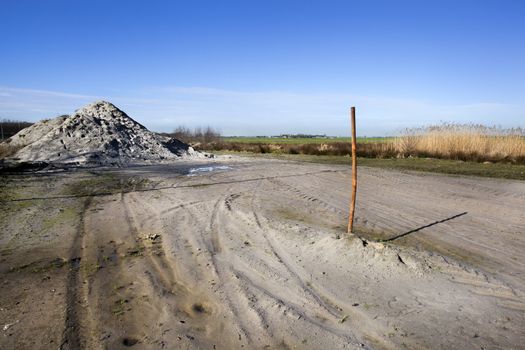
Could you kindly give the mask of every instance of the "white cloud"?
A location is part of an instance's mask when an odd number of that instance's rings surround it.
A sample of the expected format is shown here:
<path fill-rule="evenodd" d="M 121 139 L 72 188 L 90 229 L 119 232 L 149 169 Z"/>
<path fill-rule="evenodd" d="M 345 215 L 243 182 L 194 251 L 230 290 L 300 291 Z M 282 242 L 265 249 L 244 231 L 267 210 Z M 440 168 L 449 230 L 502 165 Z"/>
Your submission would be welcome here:
<path fill-rule="evenodd" d="M 341 93 L 302 93 L 282 91 L 237 91 L 203 87 L 184 87 L 176 86 L 159 88 L 126 96 L 97 96 L 41 90 L 0 87 L 0 118 L 11 118 L 35 121 L 41 119 L 72 112 L 85 104 L 95 100 L 103 99 L 111 101 L 139 122 L 154 130 L 169 131 L 181 124 L 189 126 L 210 125 L 219 128 L 226 134 L 260 135 L 299 132 L 338 135 L 348 134 L 348 112 L 351 105 L 357 106 L 359 135 L 380 135 L 392 133 L 405 127 L 443 122 L 470 122 L 508 126 L 524 126 L 523 106 L 483 101 L 460 105 L 380 96 L 365 96 Z"/>
<path fill-rule="evenodd" d="M 4 87 L 0 86 L 0 96 L 4 96 L 1 94 L 5 94 L 8 96 L 12 96 L 18 94 L 27 94 L 35 96 L 49 96 L 69 98 L 76 99 L 90 99 L 98 97 L 87 95 L 73 94 L 53 91 L 32 89 L 22 89 L 18 88 Z"/>

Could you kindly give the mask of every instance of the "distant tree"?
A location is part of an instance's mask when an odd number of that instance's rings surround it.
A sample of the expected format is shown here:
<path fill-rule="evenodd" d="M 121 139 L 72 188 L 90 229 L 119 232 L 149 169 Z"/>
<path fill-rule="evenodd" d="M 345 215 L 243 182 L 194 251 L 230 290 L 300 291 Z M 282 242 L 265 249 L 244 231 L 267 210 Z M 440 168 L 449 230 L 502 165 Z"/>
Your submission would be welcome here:
<path fill-rule="evenodd" d="M 184 126 L 179 126 L 172 132 L 174 133 L 169 134 L 170 136 L 179 140 L 187 143 L 191 141 L 190 140 L 192 136 L 192 131 L 188 128 Z"/>
<path fill-rule="evenodd" d="M 204 127 L 195 127 L 192 131 L 190 128 L 183 126 L 178 126 L 169 136 L 180 140 L 186 143 L 194 144 L 197 143 L 210 143 L 220 141 L 221 137 L 221 133 L 217 130 L 210 126 Z"/>
<path fill-rule="evenodd" d="M 208 143 L 215 142 L 220 140 L 221 136 L 220 132 L 219 132 L 209 126 L 205 129 L 204 133 L 203 138 L 204 143 Z"/>

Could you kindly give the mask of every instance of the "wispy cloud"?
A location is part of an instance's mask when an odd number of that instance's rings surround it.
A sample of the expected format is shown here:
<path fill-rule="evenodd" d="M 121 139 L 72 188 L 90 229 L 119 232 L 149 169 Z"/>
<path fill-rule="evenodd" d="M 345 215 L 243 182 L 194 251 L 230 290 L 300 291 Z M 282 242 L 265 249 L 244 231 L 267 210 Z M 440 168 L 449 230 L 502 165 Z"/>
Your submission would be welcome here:
<path fill-rule="evenodd" d="M 8 96 L 12 96 L 18 94 L 27 94 L 35 96 L 48 96 L 68 98 L 75 99 L 88 99 L 97 98 L 96 96 L 76 94 L 44 90 L 30 89 L 26 89 L 7 87 L 0 86 L 0 90 L 2 95 L 4 94 Z"/>
<path fill-rule="evenodd" d="M 333 135 L 347 134 L 349 105 L 358 106 L 359 134 L 376 135 L 392 133 L 405 127 L 446 121 L 457 122 L 471 122 L 509 126 L 523 126 L 524 121 L 523 106 L 484 101 L 460 105 L 380 96 L 365 96 L 347 93 L 303 93 L 283 91 L 238 91 L 205 87 L 187 87 L 175 86 L 157 88 L 121 96 L 98 96 L 42 90 L 0 87 L 0 118 L 14 118 L 34 121 L 62 114 L 71 113 L 83 105 L 95 100 L 105 99 L 114 103 L 140 122 L 154 130 L 167 131 L 181 124 L 189 126 L 210 125 L 220 128 L 226 134 L 273 134 L 285 132 L 327 133 Z"/>

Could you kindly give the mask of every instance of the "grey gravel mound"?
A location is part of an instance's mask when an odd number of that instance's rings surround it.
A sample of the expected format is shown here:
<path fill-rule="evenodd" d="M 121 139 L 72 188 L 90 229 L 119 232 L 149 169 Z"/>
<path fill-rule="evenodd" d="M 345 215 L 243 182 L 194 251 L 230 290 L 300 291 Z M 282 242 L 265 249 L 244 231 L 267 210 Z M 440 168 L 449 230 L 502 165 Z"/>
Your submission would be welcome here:
<path fill-rule="evenodd" d="M 8 141 L 12 146 L 21 147 L 12 157 L 18 161 L 29 162 L 46 162 L 84 164 L 88 163 L 103 164 L 120 164 L 163 161 L 185 158 L 201 158 L 206 156 L 188 145 L 178 140 L 158 135 L 148 130 L 112 104 L 104 101 L 97 101 L 78 110 L 72 115 L 61 116 L 54 119 L 41 121 L 19 132 Z"/>

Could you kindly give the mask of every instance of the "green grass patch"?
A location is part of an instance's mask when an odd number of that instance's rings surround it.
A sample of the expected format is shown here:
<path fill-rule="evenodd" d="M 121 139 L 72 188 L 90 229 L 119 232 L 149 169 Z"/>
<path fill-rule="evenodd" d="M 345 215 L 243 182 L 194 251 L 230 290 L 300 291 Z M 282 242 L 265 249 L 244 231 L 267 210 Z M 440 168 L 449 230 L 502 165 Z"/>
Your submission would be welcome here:
<path fill-rule="evenodd" d="M 82 196 L 87 196 L 97 194 L 115 194 L 123 192 L 128 192 L 147 188 L 149 181 L 148 179 L 131 177 L 125 177 L 119 176 L 116 174 L 106 173 L 104 174 L 74 182 L 69 184 L 65 187 L 64 194 Z"/>
<path fill-rule="evenodd" d="M 28 191 L 26 187 L 19 185 L 22 183 L 14 181 L 8 177 L 0 176 L 0 222 L 6 223 L 15 216 L 23 211 L 32 207 L 35 204 L 31 202 L 16 201 L 27 196 L 26 192 Z M 5 223 L 3 227 L 5 228 Z"/>
<path fill-rule="evenodd" d="M 77 209 L 72 207 L 66 207 L 68 208 L 61 209 L 54 215 L 45 216 L 42 222 L 42 230 L 45 231 L 49 230 L 55 226 L 61 223 L 67 223 L 72 221 L 76 219 L 78 215 Z"/>

